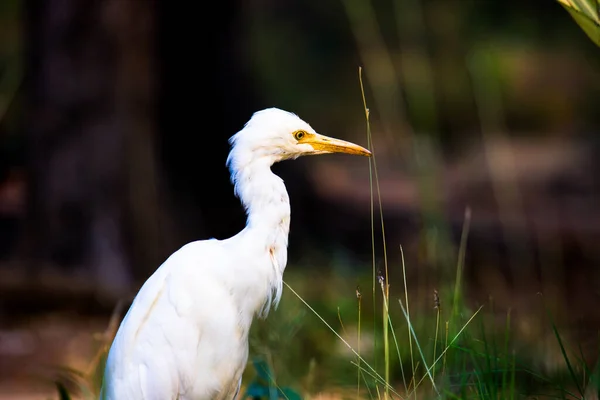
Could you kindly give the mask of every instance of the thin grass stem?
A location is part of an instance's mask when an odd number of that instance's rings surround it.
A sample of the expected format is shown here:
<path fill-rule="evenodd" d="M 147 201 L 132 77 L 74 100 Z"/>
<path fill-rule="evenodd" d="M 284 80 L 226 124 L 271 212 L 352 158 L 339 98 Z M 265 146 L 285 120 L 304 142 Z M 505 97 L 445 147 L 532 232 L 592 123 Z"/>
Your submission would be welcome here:
<path fill-rule="evenodd" d="M 320 315 L 290 286 L 287 282 L 283 281 L 284 285 L 306 306 L 309 310 L 315 314 L 338 339 L 342 341 L 343 344 L 367 366 L 372 372 L 376 376 L 395 394 L 401 397 L 384 379 L 377 372 L 370 364 L 366 362 L 346 340 L 337 332 L 332 328 L 330 324 L 326 322 L 324 318 Z"/>

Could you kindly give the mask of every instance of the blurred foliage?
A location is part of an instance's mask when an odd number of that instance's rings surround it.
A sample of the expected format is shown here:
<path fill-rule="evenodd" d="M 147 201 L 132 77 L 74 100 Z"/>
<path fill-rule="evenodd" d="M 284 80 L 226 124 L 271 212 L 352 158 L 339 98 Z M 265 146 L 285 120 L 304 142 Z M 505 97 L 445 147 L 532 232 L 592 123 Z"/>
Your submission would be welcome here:
<path fill-rule="evenodd" d="M 329 132 L 347 132 L 351 135 L 361 135 L 363 120 L 356 72 L 359 65 L 363 66 L 373 88 L 368 88 L 368 97 L 379 87 L 398 88 L 400 93 L 373 105 L 373 120 L 402 118 L 403 113 L 416 134 L 434 136 L 447 145 L 456 145 L 473 136 L 478 128 L 477 113 L 467 65 L 472 53 L 485 51 L 494 62 L 486 73 L 500 81 L 509 134 L 513 135 L 534 134 L 565 134 L 563 127 L 585 130 L 597 125 L 600 118 L 589 104 L 598 92 L 597 72 L 600 63 L 587 42 L 581 40 L 580 33 L 555 2 L 537 1 L 528 3 L 431 0 L 406 0 L 380 1 L 348 0 L 322 3 L 289 1 L 276 4 L 267 1 L 260 7 L 248 6 L 244 16 L 244 46 L 257 87 L 269 103 L 278 103 L 285 107 L 292 105 L 300 115 L 310 114 L 314 124 Z M 390 127 L 393 138 L 398 142 L 407 134 L 402 125 Z M 349 18 L 353 12 L 357 17 Z"/>

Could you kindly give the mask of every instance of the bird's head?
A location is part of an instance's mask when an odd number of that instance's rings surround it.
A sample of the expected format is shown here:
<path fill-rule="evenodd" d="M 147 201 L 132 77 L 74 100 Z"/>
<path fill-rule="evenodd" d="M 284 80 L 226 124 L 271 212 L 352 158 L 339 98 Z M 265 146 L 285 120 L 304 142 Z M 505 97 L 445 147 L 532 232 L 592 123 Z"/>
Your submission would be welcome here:
<path fill-rule="evenodd" d="M 233 167 L 240 167 L 258 160 L 263 160 L 269 164 L 288 159 L 294 159 L 300 156 L 334 153 L 344 153 L 365 156 L 372 156 L 370 151 L 353 143 L 325 136 L 318 133 L 307 123 L 293 113 L 276 108 L 269 108 L 254 113 L 243 129 L 230 138 L 232 149 L 228 159 L 228 166 Z"/>

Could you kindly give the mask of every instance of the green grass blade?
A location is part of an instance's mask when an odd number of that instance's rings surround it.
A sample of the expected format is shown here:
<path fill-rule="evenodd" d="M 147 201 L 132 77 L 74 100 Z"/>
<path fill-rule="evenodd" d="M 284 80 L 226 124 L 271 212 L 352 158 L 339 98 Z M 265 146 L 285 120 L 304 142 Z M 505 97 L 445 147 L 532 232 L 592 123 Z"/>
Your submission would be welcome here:
<path fill-rule="evenodd" d="M 418 351 L 421 357 L 424 367 L 425 367 L 427 376 L 429 376 L 432 386 L 438 395 L 440 395 L 439 391 L 431 373 L 432 368 L 428 367 L 423 353 L 420 345 L 417 338 L 416 334 L 410 321 L 410 317 L 408 316 L 407 311 L 403 305 L 401 300 L 399 299 L 399 303 L 406 319 L 408 323 L 408 327 L 413 337 Z M 417 386 L 416 384 L 413 389 L 416 390 Z M 413 377 L 414 380 L 414 374 Z"/>
<path fill-rule="evenodd" d="M 577 388 L 578 392 L 583 398 L 584 392 L 578 378 L 567 354 L 566 349 L 564 345 L 561 337 L 556 326 L 549 313 L 548 313 L 551 320 L 552 329 L 555 336 L 557 340 L 563 357 L 567 366 L 567 368 L 572 379 Z"/>
<path fill-rule="evenodd" d="M 427 370 L 428 373 L 439 361 L 439 360 L 443 358 L 448 350 L 460 336 L 466 328 L 471 322 L 479 313 L 483 307 L 482 304 L 477 310 L 469 319 L 446 346 L 445 348 L 436 359 L 435 361 Z M 425 379 L 425 375 L 417 384 L 413 390 L 414 391 L 417 386 Z"/>
<path fill-rule="evenodd" d="M 597 0 L 557 0 L 586 34 L 596 45 L 600 47 L 600 33 L 599 4 Z"/>
<path fill-rule="evenodd" d="M 381 375 L 365 360 L 356 351 L 341 335 L 332 328 L 330 324 L 326 322 L 324 318 L 299 295 L 287 282 L 283 281 L 284 285 L 318 318 L 319 318 L 321 322 L 325 324 L 328 329 L 356 356 L 360 359 L 362 363 L 367 366 L 374 376 L 375 376 L 393 393 L 401 397 L 395 390 L 394 388 L 389 385 Z"/>
<path fill-rule="evenodd" d="M 471 211 L 468 206 L 465 211 L 465 217 L 462 230 L 461 235 L 457 265 L 456 277 L 454 291 L 451 320 L 458 316 L 458 312 L 460 301 L 462 274 L 466 253 L 466 248 L 471 219 Z"/>
<path fill-rule="evenodd" d="M 406 312 L 406 317 L 408 324 L 409 329 L 408 330 L 409 349 L 411 361 L 412 376 L 413 383 L 415 380 L 416 373 L 415 368 L 413 350 L 412 340 L 411 331 L 410 333 L 411 322 L 408 292 L 407 285 L 406 268 L 404 256 L 404 252 L 402 246 L 400 245 L 401 258 L 402 262 L 403 279 L 405 296 L 406 308 L 407 314 Z"/>
<path fill-rule="evenodd" d="M 369 176 L 370 198 L 370 213 L 371 235 L 372 259 L 372 285 L 373 307 L 373 315 L 376 315 L 376 262 L 375 243 L 374 220 L 374 199 L 373 176 L 373 160 L 369 156 Z M 362 75 L 362 67 L 359 67 L 358 73 L 364 112 L 365 114 L 367 137 L 367 148 L 372 151 L 372 140 L 370 124 L 370 115 L 366 100 Z M 374 345 L 376 345 L 377 329 L 376 324 L 374 319 L 373 323 Z M 377 364 L 377 358 L 375 357 L 374 363 Z"/>

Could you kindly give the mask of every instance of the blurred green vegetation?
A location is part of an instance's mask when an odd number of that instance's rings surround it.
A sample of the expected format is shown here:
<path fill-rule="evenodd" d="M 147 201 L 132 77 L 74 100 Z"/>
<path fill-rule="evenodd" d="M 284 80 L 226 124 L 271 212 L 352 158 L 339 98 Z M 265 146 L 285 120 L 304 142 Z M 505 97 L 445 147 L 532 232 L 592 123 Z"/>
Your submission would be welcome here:
<path fill-rule="evenodd" d="M 476 104 L 467 65 L 477 54 L 485 53 L 491 62 L 484 72 L 486 76 L 499 81 L 509 135 L 566 134 L 573 129 L 589 129 L 598 124 L 599 118 L 592 105 L 599 88 L 597 48 L 581 34 L 558 2 L 538 1 L 526 3 L 430 0 L 405 0 L 383 1 L 346 0 L 341 2 L 307 3 L 289 1 L 276 6 L 248 7 L 244 15 L 245 49 L 260 91 L 269 101 L 297 108 L 300 115 L 310 114 L 315 124 L 333 132 L 355 132 L 363 125 L 356 75 L 357 66 L 363 65 L 369 83 L 368 92 L 374 96 L 373 115 L 399 145 L 407 134 L 408 122 L 415 134 L 433 136 L 445 144 L 459 145 L 474 135 L 478 128 Z"/>
<path fill-rule="evenodd" d="M 593 398 L 600 388 L 598 365 L 583 354 L 580 344 L 566 341 L 562 331 L 556 326 L 552 315 L 547 313 L 542 296 L 537 306 L 541 317 L 536 321 L 545 331 L 545 336 L 529 340 L 519 335 L 512 312 L 498 313 L 492 300 L 480 309 L 472 310 L 460 299 L 453 310 L 453 289 L 450 283 L 439 291 L 441 307 L 435 308 L 433 292 L 429 300 L 412 298 L 411 325 L 416 335 L 412 337 L 414 349 L 411 356 L 408 335 L 408 323 L 398 303 L 404 296 L 400 288 L 390 294 L 390 317 L 393 341 L 390 350 L 391 368 L 390 381 L 396 393 L 390 398 L 437 398 L 486 399 L 509 398 Z M 363 292 L 362 325 L 358 327 L 358 303 L 352 284 L 334 279 L 324 279 L 318 283 L 299 274 L 289 274 L 287 280 L 320 315 L 311 313 L 294 294 L 286 290 L 281 307 L 265 321 L 257 321 L 253 329 L 252 353 L 255 360 L 267 361 L 274 372 L 272 377 L 279 386 L 290 386 L 308 399 L 327 392 L 334 398 L 357 398 L 356 389 L 359 380 L 362 392 L 359 398 L 383 398 L 384 384 L 373 376 L 373 372 L 363 364 L 363 372 L 359 377 L 356 357 L 334 333 L 320 320 L 319 315 L 355 349 L 362 349 L 361 356 L 383 377 L 384 346 L 381 328 L 381 313 L 370 314 L 369 289 Z M 438 393 L 433 390 L 422 357 L 433 375 Z M 323 299 L 322 292 L 330 293 L 334 286 L 337 300 Z M 368 289 L 371 277 L 365 276 L 361 280 Z M 535 341 L 543 341 L 543 355 Z M 360 344 L 356 340 L 360 328 L 362 338 Z M 256 375 L 250 366 L 247 377 Z M 414 391 L 413 375 L 419 389 Z M 375 306 L 382 307 L 381 297 Z M 414 376 L 410 359 L 415 363 Z"/>

